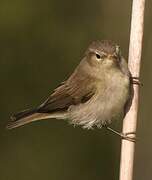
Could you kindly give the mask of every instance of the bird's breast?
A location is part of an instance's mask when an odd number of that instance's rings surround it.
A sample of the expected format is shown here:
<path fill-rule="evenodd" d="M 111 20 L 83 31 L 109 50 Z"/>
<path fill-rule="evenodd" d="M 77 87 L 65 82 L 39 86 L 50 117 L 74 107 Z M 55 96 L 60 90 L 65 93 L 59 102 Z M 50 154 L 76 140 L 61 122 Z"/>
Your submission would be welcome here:
<path fill-rule="evenodd" d="M 95 125 L 100 126 L 102 126 L 106 124 L 111 122 L 113 119 L 117 119 L 124 109 L 124 106 L 129 96 L 129 77 L 126 76 L 120 73 L 116 74 L 112 74 L 114 75 L 106 78 L 100 83 L 98 83 L 97 91 L 96 93 L 87 103 L 81 104 L 77 106 L 73 106 L 70 111 L 70 120 L 71 118 L 73 124 L 79 124 L 83 126 L 85 128 L 90 128 Z"/>

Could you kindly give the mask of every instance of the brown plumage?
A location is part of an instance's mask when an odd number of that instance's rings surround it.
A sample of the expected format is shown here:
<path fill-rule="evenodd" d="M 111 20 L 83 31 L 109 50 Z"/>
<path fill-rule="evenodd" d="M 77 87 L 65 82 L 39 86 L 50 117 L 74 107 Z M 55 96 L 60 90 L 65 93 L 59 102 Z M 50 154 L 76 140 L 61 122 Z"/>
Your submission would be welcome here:
<path fill-rule="evenodd" d="M 11 117 L 12 121 L 8 124 L 7 128 L 11 129 L 25 124 L 34 121 L 42 119 L 52 118 L 63 119 L 69 119 L 70 123 L 82 125 L 87 128 L 91 128 L 96 125 L 96 126 L 100 127 L 110 122 L 117 117 L 123 112 L 124 106 L 128 99 L 129 95 L 129 91 L 130 81 L 129 82 L 130 74 L 126 62 L 120 53 L 119 47 L 114 43 L 110 41 L 94 41 L 88 48 L 85 53 L 83 58 L 78 66 L 70 77 L 57 88 L 54 91 L 45 102 L 36 108 L 28 110 L 23 111 L 16 114 Z"/>

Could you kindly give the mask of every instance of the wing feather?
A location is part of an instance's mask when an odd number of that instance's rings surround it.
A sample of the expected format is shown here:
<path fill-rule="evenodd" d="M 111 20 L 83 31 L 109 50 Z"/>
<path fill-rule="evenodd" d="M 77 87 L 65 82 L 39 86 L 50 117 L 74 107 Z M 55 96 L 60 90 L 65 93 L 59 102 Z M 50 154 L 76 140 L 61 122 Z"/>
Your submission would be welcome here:
<path fill-rule="evenodd" d="M 61 84 L 59 87 L 54 90 L 54 91 L 44 103 L 39 107 L 38 112 L 47 113 L 58 111 L 64 111 L 68 109 L 70 105 L 75 105 L 89 101 L 91 98 L 95 93 L 96 89 L 94 83 L 94 79 L 91 77 L 85 72 L 80 70 L 81 69 L 76 69 L 69 79 Z"/>

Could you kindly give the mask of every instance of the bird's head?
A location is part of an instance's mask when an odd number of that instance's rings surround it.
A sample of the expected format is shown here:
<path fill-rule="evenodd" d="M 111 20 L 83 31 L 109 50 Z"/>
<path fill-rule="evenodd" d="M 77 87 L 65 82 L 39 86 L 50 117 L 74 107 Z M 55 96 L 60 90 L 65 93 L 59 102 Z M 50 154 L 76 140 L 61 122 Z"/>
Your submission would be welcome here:
<path fill-rule="evenodd" d="M 105 40 L 101 41 L 96 41 L 92 42 L 86 51 L 85 54 L 87 60 L 90 64 L 92 66 L 100 68 L 107 68 L 105 69 L 114 68 L 119 68 L 119 66 L 121 59 L 121 54 L 120 47 L 116 44 L 111 41 Z"/>

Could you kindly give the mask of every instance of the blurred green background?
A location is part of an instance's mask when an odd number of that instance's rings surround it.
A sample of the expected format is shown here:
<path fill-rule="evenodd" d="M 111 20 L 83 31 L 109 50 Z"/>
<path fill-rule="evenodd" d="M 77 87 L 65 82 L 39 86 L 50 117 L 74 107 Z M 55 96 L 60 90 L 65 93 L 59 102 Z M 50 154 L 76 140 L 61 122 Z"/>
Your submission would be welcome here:
<path fill-rule="evenodd" d="M 61 1 L 57 0 L 45 0 L 41 1 L 31 0 L 0 0 L 0 7 L 0 92 L 1 96 L 0 105 L 1 109 L 0 118 L 0 180 L 43 180 L 100 180 L 117 180 L 119 175 L 120 145 L 120 138 L 110 133 L 103 129 L 88 130 L 84 130 L 79 127 L 74 128 L 65 121 L 61 121 L 53 119 L 37 122 L 9 131 L 5 129 L 8 120 L 11 113 L 27 108 L 39 105 L 61 81 L 65 80 L 79 62 L 85 49 L 92 40 L 101 39 L 110 39 L 120 44 L 123 54 L 127 58 L 128 51 L 131 7 L 131 0 L 126 1 L 118 0 L 96 0 L 92 1 L 84 0 L 65 0 Z M 141 78 L 144 85 L 141 89 L 140 110 L 137 132 L 139 139 L 136 145 L 134 180 L 149 180 L 152 176 L 152 123 L 151 119 L 152 95 L 152 53 L 151 49 L 152 45 L 152 1 L 147 0 L 145 18 L 145 28 L 143 50 L 141 74 Z M 122 122 L 114 122 L 114 127 L 120 130 Z"/>

